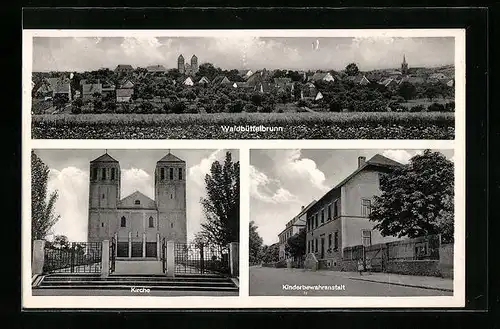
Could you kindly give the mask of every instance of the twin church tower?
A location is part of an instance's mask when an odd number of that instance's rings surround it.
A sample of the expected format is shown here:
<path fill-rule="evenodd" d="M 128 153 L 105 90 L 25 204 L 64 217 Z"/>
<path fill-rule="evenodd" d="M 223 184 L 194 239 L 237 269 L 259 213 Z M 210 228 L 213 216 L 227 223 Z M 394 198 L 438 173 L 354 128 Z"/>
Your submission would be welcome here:
<path fill-rule="evenodd" d="M 186 210 L 186 163 L 170 152 L 157 162 L 154 175 L 154 200 L 137 191 L 123 198 L 120 197 L 121 175 L 119 162 L 106 153 L 90 162 L 88 242 L 116 239 L 117 243 L 117 257 L 153 257 L 158 258 L 160 254 L 160 246 L 163 239 L 170 240 L 181 243 L 185 243 L 187 239 Z"/>
<path fill-rule="evenodd" d="M 177 67 L 180 73 L 182 74 L 189 75 L 193 75 L 197 73 L 199 68 L 198 65 L 198 58 L 194 54 L 191 58 L 190 63 L 185 63 L 185 60 L 182 54 L 178 57 L 177 63 Z"/>

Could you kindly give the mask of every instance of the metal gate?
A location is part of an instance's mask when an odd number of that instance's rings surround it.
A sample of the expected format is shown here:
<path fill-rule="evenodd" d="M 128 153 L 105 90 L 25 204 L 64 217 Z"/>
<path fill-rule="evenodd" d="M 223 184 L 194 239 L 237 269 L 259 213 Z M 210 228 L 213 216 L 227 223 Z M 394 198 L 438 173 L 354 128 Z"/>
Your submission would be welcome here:
<path fill-rule="evenodd" d="M 109 254 L 110 262 L 109 268 L 109 272 L 112 273 L 115 271 L 115 265 L 117 246 L 116 246 L 117 244 L 115 238 L 113 237 L 110 243 L 109 249 L 110 247 Z"/>
<path fill-rule="evenodd" d="M 101 273 L 102 242 L 71 242 L 66 245 L 57 247 L 47 244 L 44 250 L 44 265 L 43 269 L 44 273 Z"/>
<path fill-rule="evenodd" d="M 230 274 L 229 257 L 229 250 L 226 248 L 221 248 L 218 246 L 205 244 L 187 243 L 174 243 L 174 250 L 175 274 Z"/>

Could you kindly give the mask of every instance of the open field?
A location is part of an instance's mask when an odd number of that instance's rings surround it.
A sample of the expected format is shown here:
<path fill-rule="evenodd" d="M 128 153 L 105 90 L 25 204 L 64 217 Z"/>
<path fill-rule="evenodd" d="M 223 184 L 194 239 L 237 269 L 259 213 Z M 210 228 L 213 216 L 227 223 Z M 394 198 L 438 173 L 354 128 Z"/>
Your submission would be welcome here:
<path fill-rule="evenodd" d="M 182 114 L 88 114 L 74 115 L 70 114 L 32 115 L 32 138 L 41 139 L 454 139 L 454 113 L 440 113 L 436 112 L 422 113 L 370 112 L 336 113 L 250 113 Z M 228 131 L 223 128 L 230 127 L 247 127 L 250 126 L 262 126 L 268 128 L 281 127 L 281 131 Z"/>

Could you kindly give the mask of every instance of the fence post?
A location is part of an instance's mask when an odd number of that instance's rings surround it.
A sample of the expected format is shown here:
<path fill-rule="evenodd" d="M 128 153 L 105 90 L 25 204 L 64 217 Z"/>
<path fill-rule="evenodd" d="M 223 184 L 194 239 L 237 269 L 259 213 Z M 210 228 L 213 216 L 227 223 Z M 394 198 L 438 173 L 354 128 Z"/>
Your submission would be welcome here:
<path fill-rule="evenodd" d="M 110 266 L 109 259 L 110 259 L 109 248 L 110 241 L 108 240 L 104 240 L 102 241 L 101 262 L 101 277 L 108 277 L 109 275 Z"/>
<path fill-rule="evenodd" d="M 239 243 L 237 242 L 231 242 L 229 245 L 229 254 L 230 270 L 231 276 L 235 277 L 239 275 Z"/>
<path fill-rule="evenodd" d="M 204 274 L 204 266 L 205 268 L 204 259 L 204 247 L 202 243 L 200 246 L 200 270 L 201 274 Z"/>
<path fill-rule="evenodd" d="M 167 241 L 166 260 L 166 275 L 169 277 L 174 277 L 175 275 L 175 245 L 174 241 Z"/>
<path fill-rule="evenodd" d="M 44 261 L 44 256 L 45 240 L 34 240 L 33 242 L 32 259 L 32 274 L 41 274 L 43 273 Z"/>

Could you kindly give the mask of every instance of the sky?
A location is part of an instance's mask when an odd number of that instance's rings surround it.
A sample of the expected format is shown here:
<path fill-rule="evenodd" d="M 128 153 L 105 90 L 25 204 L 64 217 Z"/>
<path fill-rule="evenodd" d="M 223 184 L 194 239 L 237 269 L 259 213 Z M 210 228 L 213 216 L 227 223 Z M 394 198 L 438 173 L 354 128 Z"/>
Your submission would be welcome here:
<path fill-rule="evenodd" d="M 38 149 L 34 151 L 50 169 L 48 184 L 49 192 L 57 190 L 59 197 L 55 206 L 55 210 L 61 217 L 52 230 L 53 235 L 66 235 L 70 241 L 86 241 L 87 237 L 88 215 L 89 171 L 90 162 L 106 152 L 103 150 L 70 150 Z M 210 170 L 211 165 L 216 159 L 220 162 L 224 160 L 226 151 L 231 152 L 233 161 L 239 161 L 239 150 L 171 150 L 172 154 L 186 161 L 186 174 L 187 222 L 188 240 L 192 239 L 195 233 L 200 230 L 200 224 L 203 218 L 202 209 L 199 202 L 201 197 L 206 197 L 204 178 Z M 137 190 L 154 200 L 154 171 L 157 161 L 167 154 L 169 150 L 108 150 L 108 154 L 120 162 L 121 176 L 121 195 L 122 199 Z"/>
<path fill-rule="evenodd" d="M 167 69 L 177 67 L 177 58 L 181 53 L 188 62 L 193 54 L 197 55 L 199 64 L 209 62 L 223 69 L 283 69 L 304 70 L 327 69 L 342 70 L 348 63 L 355 62 L 362 71 L 376 69 L 399 68 L 404 54 L 410 67 L 434 67 L 454 63 L 454 37 L 418 37 L 413 38 L 377 37 L 354 38 L 348 37 L 248 37 L 243 37 L 34 37 L 33 42 L 33 71 L 85 71 L 106 68 L 114 69 L 118 64 L 128 64 L 141 67 L 158 64 L 164 65 Z"/>
<path fill-rule="evenodd" d="M 278 234 L 285 228 L 285 224 L 298 214 L 302 206 L 306 206 L 311 202 L 320 198 L 328 191 L 357 169 L 358 156 L 365 156 L 367 161 L 376 154 L 380 154 L 401 163 L 408 163 L 410 158 L 424 150 L 329 150 L 307 149 L 283 150 L 276 149 L 274 150 L 251 150 L 250 157 L 250 221 L 254 221 L 258 228 L 258 233 L 263 239 L 263 243 L 268 245 L 278 242 Z M 453 161 L 454 150 L 438 150 L 449 159 Z"/>

